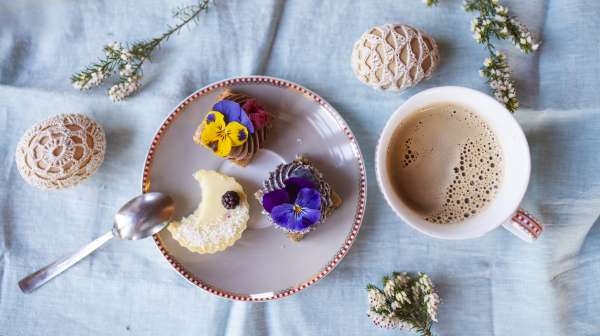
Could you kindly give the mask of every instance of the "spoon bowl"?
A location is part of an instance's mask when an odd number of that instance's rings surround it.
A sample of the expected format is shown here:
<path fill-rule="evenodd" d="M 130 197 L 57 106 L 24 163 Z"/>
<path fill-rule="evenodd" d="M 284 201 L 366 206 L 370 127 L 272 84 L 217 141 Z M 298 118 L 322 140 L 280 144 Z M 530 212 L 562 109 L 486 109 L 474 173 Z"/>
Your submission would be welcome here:
<path fill-rule="evenodd" d="M 167 225 L 173 215 L 175 208 L 173 200 L 166 194 L 154 192 L 141 195 L 131 200 L 121 208 L 115 217 L 114 224 L 113 233 L 120 238 L 130 240 L 137 240 L 145 238 L 158 232 Z"/>
<path fill-rule="evenodd" d="M 137 240 L 145 238 L 158 232 L 168 224 L 175 210 L 175 206 L 171 197 L 162 193 L 154 192 L 141 195 L 131 200 L 121 208 L 115 217 L 113 229 L 101 237 L 95 240 L 66 256 L 32 274 L 21 280 L 18 284 L 22 292 L 26 294 L 36 289 L 62 272 L 95 250 L 107 241 L 116 236 L 128 240 Z"/>

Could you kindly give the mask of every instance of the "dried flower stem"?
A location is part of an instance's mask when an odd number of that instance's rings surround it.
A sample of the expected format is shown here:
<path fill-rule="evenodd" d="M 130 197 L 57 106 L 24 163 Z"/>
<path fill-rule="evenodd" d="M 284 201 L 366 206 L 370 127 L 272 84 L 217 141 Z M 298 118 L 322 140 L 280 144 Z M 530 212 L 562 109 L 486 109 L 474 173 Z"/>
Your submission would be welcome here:
<path fill-rule="evenodd" d="M 119 69 L 120 78 L 108 89 L 109 98 L 113 101 L 119 101 L 125 99 L 138 90 L 141 85 L 139 82 L 143 77 L 143 71 L 141 67 L 146 60 L 150 60 L 150 55 L 157 47 L 160 49 L 161 42 L 167 41 L 174 32 L 180 33 L 180 29 L 193 21 L 198 24 L 199 14 L 203 11 L 208 11 L 208 5 L 210 0 L 200 0 L 197 5 L 188 6 L 177 8 L 173 11 L 173 17 L 182 20 L 179 24 L 174 27 L 168 26 L 169 30 L 160 37 L 136 42 L 129 46 L 129 42 L 124 49 L 121 42 L 113 42 L 103 46 L 103 51 L 106 57 L 105 59 L 99 59 L 100 63 L 94 63 L 72 76 L 71 80 L 75 88 L 80 90 L 84 89 L 88 90 L 95 86 L 99 86 L 117 69 Z"/>

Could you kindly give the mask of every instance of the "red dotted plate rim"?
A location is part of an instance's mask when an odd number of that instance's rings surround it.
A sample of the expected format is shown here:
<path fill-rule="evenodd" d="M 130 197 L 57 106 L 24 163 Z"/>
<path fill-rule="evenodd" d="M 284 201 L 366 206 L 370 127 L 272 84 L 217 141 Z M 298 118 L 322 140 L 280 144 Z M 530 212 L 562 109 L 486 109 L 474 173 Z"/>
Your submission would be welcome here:
<path fill-rule="evenodd" d="M 149 186 L 150 174 L 155 152 L 163 135 L 169 127 L 171 122 L 192 102 L 200 97 L 217 89 L 237 84 L 252 83 L 257 83 L 269 84 L 297 91 L 307 98 L 319 104 L 337 123 L 341 130 L 343 130 L 356 158 L 359 171 L 360 194 L 354 224 L 341 248 L 326 266 L 315 276 L 291 288 L 274 293 L 270 292 L 259 294 L 242 294 L 226 292 L 205 283 L 197 278 L 182 267 L 163 244 L 158 234 L 153 235 L 153 239 L 158 249 L 169 264 L 182 276 L 192 284 L 212 294 L 228 299 L 240 301 L 264 301 L 282 298 L 299 292 L 309 287 L 328 274 L 335 268 L 346 254 L 355 239 L 363 219 L 366 202 L 366 176 L 363 158 L 358 144 L 351 130 L 344 120 L 332 106 L 313 92 L 295 83 L 277 78 L 265 76 L 251 76 L 226 79 L 203 87 L 186 98 L 167 116 L 156 133 L 145 160 L 142 177 L 142 193 L 146 193 Z"/>

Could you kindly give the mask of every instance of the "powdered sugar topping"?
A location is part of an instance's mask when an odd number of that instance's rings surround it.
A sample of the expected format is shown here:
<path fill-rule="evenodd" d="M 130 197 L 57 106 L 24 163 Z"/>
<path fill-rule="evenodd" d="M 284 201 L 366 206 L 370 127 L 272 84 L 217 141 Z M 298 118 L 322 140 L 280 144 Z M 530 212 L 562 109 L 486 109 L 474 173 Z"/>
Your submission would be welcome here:
<path fill-rule="evenodd" d="M 211 253 L 222 250 L 239 238 L 246 227 L 246 223 L 249 217 L 249 206 L 245 198 L 235 209 L 226 211 L 224 216 L 216 219 L 212 222 L 199 222 L 199 210 L 197 209 L 194 213 L 178 222 L 172 223 L 170 229 L 173 238 L 189 248 L 201 252 L 207 252 Z"/>

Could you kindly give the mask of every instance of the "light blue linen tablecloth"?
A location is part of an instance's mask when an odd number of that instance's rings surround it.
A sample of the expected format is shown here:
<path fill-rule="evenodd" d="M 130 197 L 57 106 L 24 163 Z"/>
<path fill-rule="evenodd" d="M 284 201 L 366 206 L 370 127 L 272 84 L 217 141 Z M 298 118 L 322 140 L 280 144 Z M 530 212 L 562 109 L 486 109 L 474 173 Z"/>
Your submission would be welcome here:
<path fill-rule="evenodd" d="M 506 41 L 496 45 L 506 51 L 513 70 L 522 107 L 515 114 L 525 131 L 532 151 L 532 178 L 523 205 L 545 223 L 546 231 L 535 244 L 527 244 L 501 228 L 483 237 L 465 241 L 444 241 L 426 237 L 403 224 L 386 205 L 376 185 L 373 163 L 376 140 L 387 118 L 406 98 L 425 89 L 442 85 L 462 85 L 490 93 L 477 71 L 487 53 L 471 37 L 469 22 L 474 15 L 460 10 L 460 0 L 441 0 L 440 7 L 429 9 L 418 0 L 336 1 L 309 0 L 271 1 L 219 0 L 197 26 L 185 30 L 154 53 L 154 63 L 145 65 L 142 91 L 126 102 L 112 103 L 103 88 L 85 92 L 75 91 L 68 78 L 100 55 L 103 43 L 157 37 L 173 22 L 169 11 L 181 1 L 31 1 L 3 1 L 0 6 L 0 335 L 251 335 L 331 335 L 389 335 L 399 333 L 377 329 L 365 315 L 368 306 L 364 286 L 393 271 L 426 272 L 437 286 L 443 301 L 434 330 L 438 335 L 600 335 L 600 224 L 600 121 L 599 94 L 600 2 L 561 0 L 501 1 L 530 28 L 533 36 L 544 41 L 538 52 L 525 56 Z M 189 94 L 206 85 L 227 77 L 267 74 L 296 82 L 318 93 L 342 114 L 359 141 L 368 171 L 368 202 L 365 219 L 356 241 L 338 268 L 310 289 L 288 298 L 264 303 L 231 302 L 191 286 L 166 263 L 150 239 L 138 242 L 112 241 L 31 295 L 22 295 L 17 285 L 18 280 L 109 231 L 114 213 L 131 198 L 139 194 L 141 169 L 154 133 L 168 112 Z M 15 148 L 22 134 L 36 122 L 51 115 L 69 112 L 89 114 L 103 126 L 108 140 L 105 161 L 93 177 L 76 188 L 60 192 L 39 190 L 27 184 L 20 176 L 15 163 Z M 369 89 L 355 78 L 349 63 L 352 44 L 367 28 L 390 22 L 401 22 L 421 28 L 438 42 L 442 62 L 433 78 L 399 96 Z"/>

